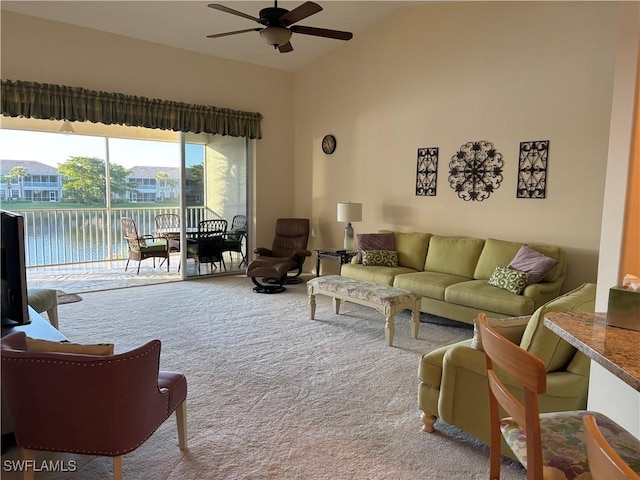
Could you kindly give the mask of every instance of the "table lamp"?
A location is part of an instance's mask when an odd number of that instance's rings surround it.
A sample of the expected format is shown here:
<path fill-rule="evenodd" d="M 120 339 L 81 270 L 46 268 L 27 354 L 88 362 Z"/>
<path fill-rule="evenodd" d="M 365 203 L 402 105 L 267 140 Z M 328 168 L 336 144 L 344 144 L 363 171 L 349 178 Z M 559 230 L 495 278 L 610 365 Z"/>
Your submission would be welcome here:
<path fill-rule="evenodd" d="M 358 222 L 362 220 L 362 203 L 337 203 L 337 221 L 342 222 L 347 222 L 344 232 L 344 250 L 354 250 L 355 247 L 354 230 L 350 222 Z"/>

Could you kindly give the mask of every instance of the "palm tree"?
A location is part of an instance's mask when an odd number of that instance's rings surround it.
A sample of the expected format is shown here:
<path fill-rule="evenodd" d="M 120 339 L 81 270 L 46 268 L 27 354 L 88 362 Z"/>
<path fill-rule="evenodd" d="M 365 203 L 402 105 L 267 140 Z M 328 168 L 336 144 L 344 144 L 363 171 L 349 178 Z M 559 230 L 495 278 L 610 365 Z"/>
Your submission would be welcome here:
<path fill-rule="evenodd" d="M 158 188 L 162 186 L 164 182 L 165 187 L 167 184 L 167 180 L 169 179 L 169 175 L 163 171 L 159 171 L 156 175 L 157 186 Z M 164 199 L 165 195 L 163 195 Z"/>
<path fill-rule="evenodd" d="M 28 175 L 28 171 L 26 167 L 21 166 L 17 166 L 12 168 L 9 172 L 8 176 L 10 179 L 8 184 L 9 186 L 12 179 L 17 179 L 19 186 L 19 198 L 22 199 L 23 197 L 23 179 Z"/>
<path fill-rule="evenodd" d="M 162 186 L 163 182 L 165 188 L 168 188 L 169 192 L 169 196 L 165 195 L 165 199 L 170 198 L 174 198 L 174 190 L 178 183 L 178 180 L 169 176 L 166 172 L 160 171 L 156 175 L 156 179 L 158 183 L 158 187 Z"/>

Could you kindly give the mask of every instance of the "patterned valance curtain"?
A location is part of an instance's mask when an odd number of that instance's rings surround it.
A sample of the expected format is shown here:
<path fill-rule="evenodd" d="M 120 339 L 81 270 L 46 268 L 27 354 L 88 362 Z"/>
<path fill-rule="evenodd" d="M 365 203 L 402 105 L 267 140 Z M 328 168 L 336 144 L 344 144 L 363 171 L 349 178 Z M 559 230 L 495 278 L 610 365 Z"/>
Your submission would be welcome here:
<path fill-rule="evenodd" d="M 255 139 L 262 138 L 261 127 L 262 114 L 255 112 L 247 112 L 223 108 L 147 98 L 115 93 L 88 90 L 83 88 L 21 81 L 2 80 L 1 92 L 2 114 L 11 117 L 24 117 L 41 119 L 98 122 L 105 124 L 115 124 L 196 133 L 203 132 Z"/>

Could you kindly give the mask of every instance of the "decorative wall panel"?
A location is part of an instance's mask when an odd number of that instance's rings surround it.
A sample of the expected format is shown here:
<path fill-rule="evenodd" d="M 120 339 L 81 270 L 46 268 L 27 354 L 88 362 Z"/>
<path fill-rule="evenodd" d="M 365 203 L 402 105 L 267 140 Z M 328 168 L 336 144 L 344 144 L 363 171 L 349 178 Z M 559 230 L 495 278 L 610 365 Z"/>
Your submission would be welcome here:
<path fill-rule="evenodd" d="M 546 196 L 546 187 L 549 145 L 549 139 L 542 141 L 536 141 L 520 142 L 517 194 L 517 198 L 529 198 L 544 199 Z"/>
<path fill-rule="evenodd" d="M 418 148 L 416 182 L 416 196 L 435 196 L 437 188 L 437 177 L 438 157 L 439 151 L 438 147 Z"/>
<path fill-rule="evenodd" d="M 453 156 L 449 164 L 449 175 L 448 179 L 451 187 L 457 193 L 458 197 L 466 201 L 482 201 L 490 196 L 500 185 L 503 179 L 502 171 L 503 165 L 502 155 L 496 151 L 492 143 L 485 141 L 468 142 L 461 146 L 460 150 Z"/>

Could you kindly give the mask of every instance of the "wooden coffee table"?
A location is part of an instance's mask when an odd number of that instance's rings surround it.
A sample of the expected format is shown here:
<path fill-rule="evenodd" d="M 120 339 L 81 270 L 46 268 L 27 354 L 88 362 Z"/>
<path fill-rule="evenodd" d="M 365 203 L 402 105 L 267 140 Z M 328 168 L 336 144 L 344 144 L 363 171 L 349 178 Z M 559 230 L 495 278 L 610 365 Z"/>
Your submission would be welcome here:
<path fill-rule="evenodd" d="M 315 320 L 315 295 L 323 295 L 333 297 L 334 313 L 339 314 L 340 301 L 343 300 L 373 308 L 381 312 L 386 317 L 385 332 L 387 345 L 392 347 L 394 334 L 394 316 L 402 310 L 408 309 L 412 311 L 412 338 L 418 338 L 420 319 L 419 309 L 420 305 L 420 299 L 409 291 L 366 281 L 362 281 L 336 275 L 316 277 L 308 281 L 307 286 L 309 298 L 309 311 L 311 320 Z"/>

